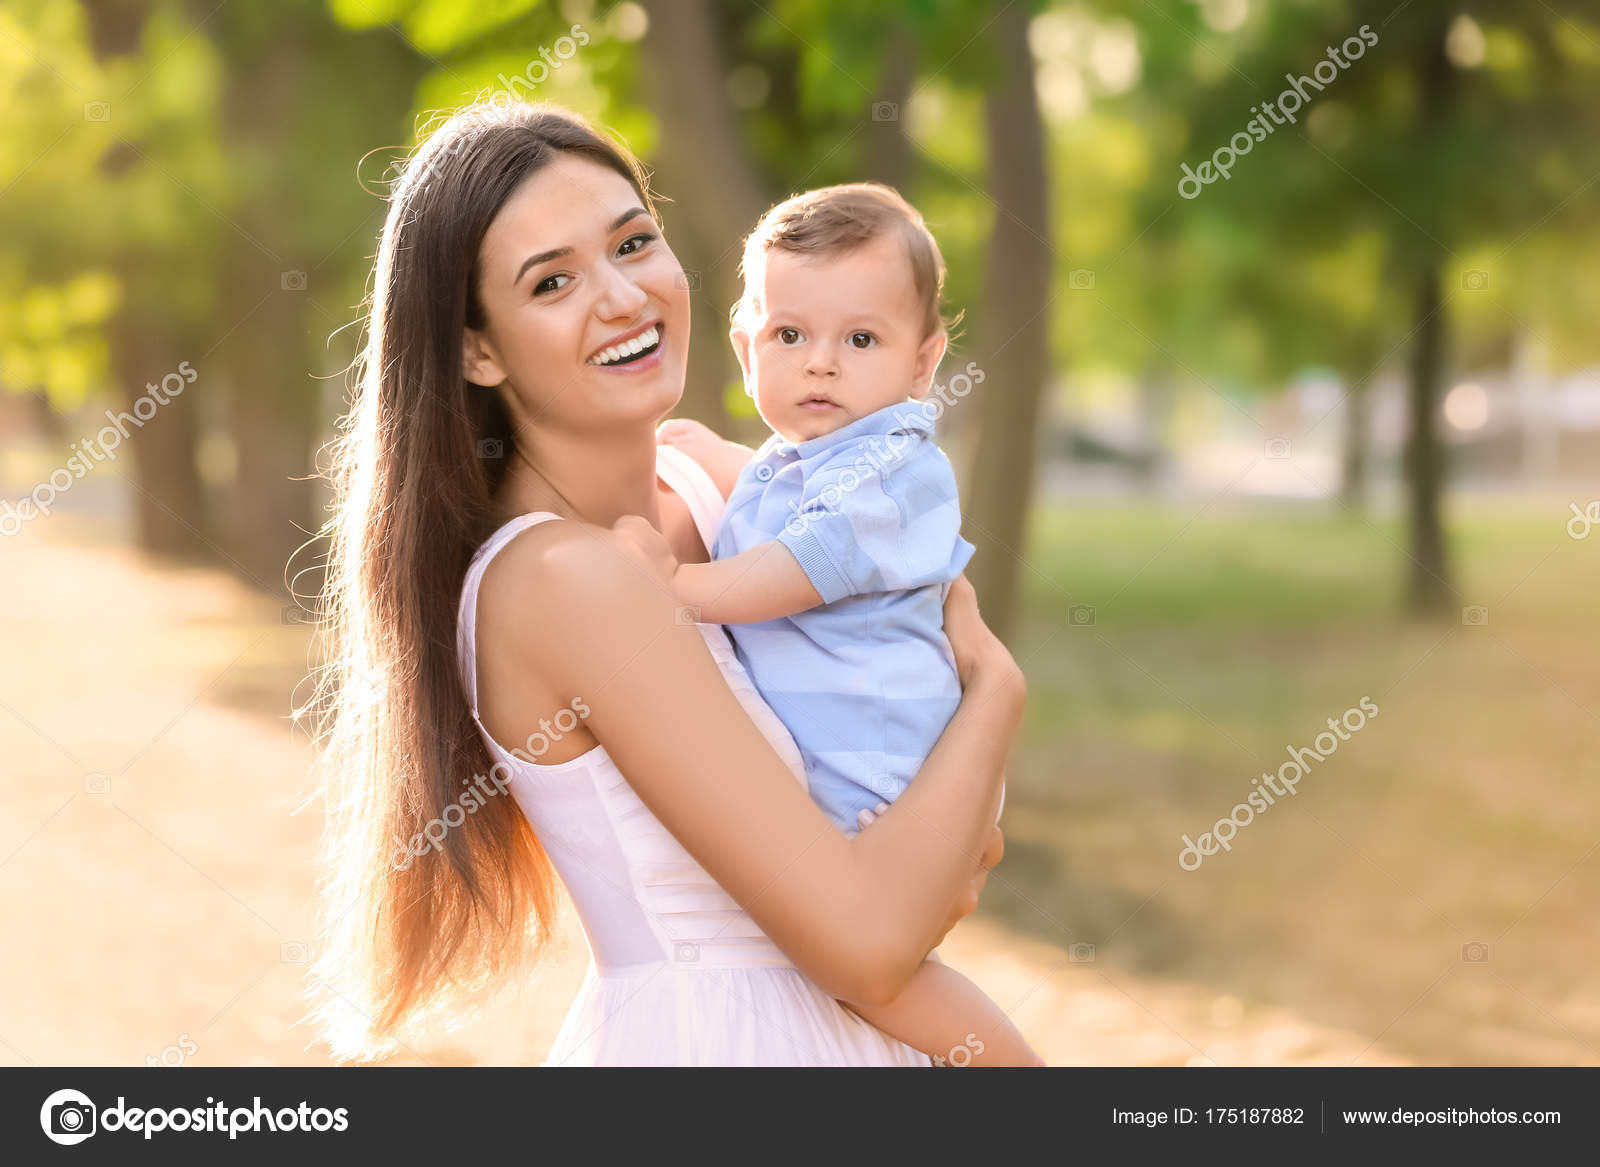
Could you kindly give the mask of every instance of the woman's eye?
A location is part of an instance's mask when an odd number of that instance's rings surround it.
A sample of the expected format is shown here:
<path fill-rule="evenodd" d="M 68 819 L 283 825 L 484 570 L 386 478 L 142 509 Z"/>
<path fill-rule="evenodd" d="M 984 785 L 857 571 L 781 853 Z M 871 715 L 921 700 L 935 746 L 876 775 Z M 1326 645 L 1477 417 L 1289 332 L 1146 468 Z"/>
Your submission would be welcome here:
<path fill-rule="evenodd" d="M 619 255 L 635 254 L 656 238 L 655 234 L 647 233 L 640 233 L 629 238 L 622 243 L 619 248 Z"/>
<path fill-rule="evenodd" d="M 781 343 L 788 345 L 797 344 L 800 338 L 800 334 L 797 329 L 790 327 L 777 329 L 777 336 Z"/>
<path fill-rule="evenodd" d="M 569 281 L 572 277 L 565 273 L 558 273 L 541 280 L 535 287 L 532 293 L 536 296 L 559 290 L 565 284 L 557 281 Z"/>
<path fill-rule="evenodd" d="M 849 339 L 849 343 L 854 347 L 860 349 L 870 348 L 875 342 L 875 337 L 871 333 L 863 331 L 859 331 L 852 334 Z"/>

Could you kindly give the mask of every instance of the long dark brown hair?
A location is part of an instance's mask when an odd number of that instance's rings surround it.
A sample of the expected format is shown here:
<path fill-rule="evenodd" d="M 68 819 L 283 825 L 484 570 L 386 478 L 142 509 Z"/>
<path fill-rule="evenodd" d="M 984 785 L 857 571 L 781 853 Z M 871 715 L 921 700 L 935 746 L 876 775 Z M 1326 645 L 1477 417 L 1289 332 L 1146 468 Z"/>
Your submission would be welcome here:
<path fill-rule="evenodd" d="M 329 558 L 319 622 L 324 658 L 313 703 L 319 716 L 326 820 L 321 871 L 321 940 L 308 982 L 313 1022 L 339 1059 L 370 1059 L 395 1050 L 397 1030 L 435 1015 L 469 1017 L 506 973 L 531 971 L 551 934 L 558 894 L 549 861 L 513 798 L 491 796 L 410 863 L 396 862 L 402 848 L 462 797 L 465 783 L 490 772 L 492 760 L 472 718 L 457 662 L 457 607 L 469 559 L 494 524 L 493 497 L 511 459 L 516 436 L 498 391 L 469 384 L 463 376 L 463 329 L 486 324 L 477 289 L 480 244 L 497 213 L 521 183 L 561 154 L 579 155 L 625 176 L 654 215 L 646 175 L 631 153 L 567 110 L 512 101 L 472 105 L 449 116 L 416 149 L 390 191 L 365 322 L 363 350 L 352 366 L 352 400 L 332 451 L 333 515 L 324 530 Z M 494 441 L 503 457 L 481 457 Z"/>

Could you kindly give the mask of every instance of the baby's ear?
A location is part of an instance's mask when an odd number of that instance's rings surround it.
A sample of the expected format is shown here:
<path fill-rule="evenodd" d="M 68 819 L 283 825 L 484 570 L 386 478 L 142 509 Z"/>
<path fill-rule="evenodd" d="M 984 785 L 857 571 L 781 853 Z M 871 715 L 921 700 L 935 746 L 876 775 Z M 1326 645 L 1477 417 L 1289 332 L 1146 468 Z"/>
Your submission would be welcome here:
<path fill-rule="evenodd" d="M 928 396 L 939 365 L 942 360 L 948 345 L 948 334 L 942 328 L 927 337 L 918 348 L 913 373 L 912 398 L 920 400 Z"/>
<path fill-rule="evenodd" d="M 750 351 L 752 339 L 749 332 L 737 324 L 730 328 L 729 336 L 741 368 L 746 393 L 753 397 Z"/>

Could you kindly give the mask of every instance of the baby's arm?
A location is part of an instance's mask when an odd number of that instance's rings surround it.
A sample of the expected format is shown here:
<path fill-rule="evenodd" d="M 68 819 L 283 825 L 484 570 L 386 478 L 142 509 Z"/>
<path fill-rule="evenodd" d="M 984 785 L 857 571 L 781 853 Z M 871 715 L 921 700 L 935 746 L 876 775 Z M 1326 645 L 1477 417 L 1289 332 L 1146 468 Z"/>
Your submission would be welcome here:
<path fill-rule="evenodd" d="M 967 978 L 934 958 L 924 961 L 902 993 L 888 1005 L 872 1007 L 849 1005 L 854 1012 L 887 1034 L 935 1058 L 936 1065 L 1015 1066 L 1039 1067 L 1045 1064 L 1027 1044 L 1005 1013 Z"/>
<path fill-rule="evenodd" d="M 697 610 L 699 622 L 726 624 L 746 624 L 776 619 L 815 607 L 823 600 L 790 550 L 778 541 L 770 541 L 731 557 L 702 564 L 680 564 L 673 575 L 673 587 L 681 603 Z"/>
<path fill-rule="evenodd" d="M 625 515 L 613 528 L 634 542 L 670 581 L 679 603 L 696 610 L 695 622 L 727 624 L 753 623 L 774 619 L 815 607 L 823 601 L 792 553 L 779 541 L 768 542 L 729 558 L 702 564 L 683 564 L 677 560 L 665 538 L 643 518 Z"/>

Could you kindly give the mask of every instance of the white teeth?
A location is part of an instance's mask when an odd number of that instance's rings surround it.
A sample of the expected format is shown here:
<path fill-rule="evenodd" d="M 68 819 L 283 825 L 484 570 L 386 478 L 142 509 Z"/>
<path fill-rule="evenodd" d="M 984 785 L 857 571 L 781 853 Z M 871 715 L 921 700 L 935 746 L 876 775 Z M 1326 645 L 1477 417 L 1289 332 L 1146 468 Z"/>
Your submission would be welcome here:
<path fill-rule="evenodd" d="M 592 359 L 590 363 L 597 365 L 611 364 L 625 356 L 636 355 L 655 346 L 660 340 L 659 330 L 653 325 L 649 330 L 639 336 L 606 349 Z"/>

